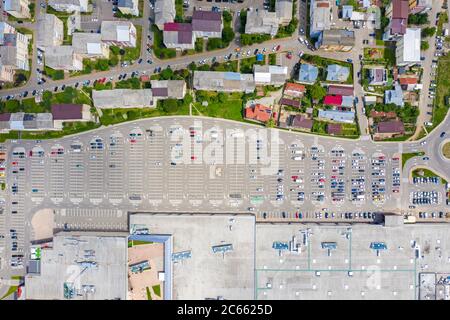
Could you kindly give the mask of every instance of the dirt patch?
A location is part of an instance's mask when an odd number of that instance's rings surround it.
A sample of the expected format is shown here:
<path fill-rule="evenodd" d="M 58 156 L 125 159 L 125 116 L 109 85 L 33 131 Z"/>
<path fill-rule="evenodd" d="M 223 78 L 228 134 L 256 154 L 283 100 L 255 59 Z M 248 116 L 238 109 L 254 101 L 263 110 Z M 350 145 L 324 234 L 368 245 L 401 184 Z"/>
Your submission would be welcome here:
<path fill-rule="evenodd" d="M 48 239 L 53 237 L 54 221 L 54 211 L 51 209 L 43 209 L 36 212 L 33 216 L 31 223 L 33 232 L 32 233 L 32 240 Z"/>
<path fill-rule="evenodd" d="M 163 294 L 162 290 L 163 284 L 158 278 L 158 273 L 163 270 L 164 248 L 163 244 L 159 243 L 154 243 L 150 244 L 139 244 L 128 248 L 128 266 L 141 262 L 148 261 L 151 268 L 143 271 L 135 273 L 131 272 L 130 267 L 128 270 L 129 292 L 129 299 L 134 300 L 162 300 Z"/>
<path fill-rule="evenodd" d="M 450 142 L 446 142 L 448 143 L 445 143 L 442 150 L 444 157 L 447 157 L 445 158 L 450 159 Z"/>

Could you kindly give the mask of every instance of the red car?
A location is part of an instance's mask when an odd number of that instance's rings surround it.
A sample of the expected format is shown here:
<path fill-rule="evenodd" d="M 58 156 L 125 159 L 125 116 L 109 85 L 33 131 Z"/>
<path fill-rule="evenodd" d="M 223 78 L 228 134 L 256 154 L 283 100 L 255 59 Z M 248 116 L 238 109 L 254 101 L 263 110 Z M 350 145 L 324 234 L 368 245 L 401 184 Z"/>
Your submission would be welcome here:
<path fill-rule="evenodd" d="M 290 52 L 288 52 L 286 56 L 288 59 L 292 59 L 292 53 Z"/>
<path fill-rule="evenodd" d="M 298 179 L 298 176 L 292 176 L 293 181 L 294 180 Z"/>
<path fill-rule="evenodd" d="M 276 48 L 276 51 L 279 51 L 281 47 L 279 44 Z"/>
<path fill-rule="evenodd" d="M 191 156 L 191 160 L 196 160 L 197 158 L 195 156 Z"/>

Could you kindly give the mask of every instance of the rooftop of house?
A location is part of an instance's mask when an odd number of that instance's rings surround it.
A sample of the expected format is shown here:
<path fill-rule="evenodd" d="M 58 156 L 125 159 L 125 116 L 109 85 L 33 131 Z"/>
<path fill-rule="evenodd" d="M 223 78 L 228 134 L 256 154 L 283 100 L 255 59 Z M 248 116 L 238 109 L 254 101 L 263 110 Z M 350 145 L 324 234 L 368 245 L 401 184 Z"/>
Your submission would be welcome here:
<path fill-rule="evenodd" d="M 259 104 L 256 104 L 256 105 L 245 108 L 245 118 L 251 119 L 259 121 L 264 122 L 268 121 L 271 118 L 272 114 L 272 109 L 263 105 Z"/>
<path fill-rule="evenodd" d="M 81 104 L 53 104 L 51 107 L 51 111 L 54 120 L 69 120 L 82 119 L 83 105 Z"/>
<path fill-rule="evenodd" d="M 193 33 L 192 24 L 188 23 L 178 23 L 175 22 L 171 23 L 165 23 L 163 31 L 164 31 L 164 41 L 169 43 L 188 44 L 193 43 Z"/>
<path fill-rule="evenodd" d="M 219 12 L 205 11 L 200 11 L 194 10 L 192 18 L 192 27 L 193 31 L 216 32 L 221 32 L 222 26 L 222 16 Z"/>
<path fill-rule="evenodd" d="M 380 133 L 404 133 L 404 125 L 402 121 L 398 120 L 391 120 L 393 121 L 389 121 L 379 122 L 377 125 L 377 132 Z"/>

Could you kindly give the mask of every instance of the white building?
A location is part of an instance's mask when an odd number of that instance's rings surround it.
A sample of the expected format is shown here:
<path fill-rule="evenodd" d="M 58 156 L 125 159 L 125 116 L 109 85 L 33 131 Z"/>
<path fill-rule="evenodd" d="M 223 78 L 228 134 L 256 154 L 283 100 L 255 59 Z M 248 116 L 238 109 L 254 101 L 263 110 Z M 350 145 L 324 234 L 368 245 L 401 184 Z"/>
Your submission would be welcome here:
<path fill-rule="evenodd" d="M 68 12 L 72 12 L 76 11 L 81 12 L 88 12 L 88 0 L 48 0 L 48 5 L 50 6 L 57 11 Z"/>
<path fill-rule="evenodd" d="M 22 19 L 26 19 L 31 17 L 31 15 L 29 9 L 29 1 L 27 0 L 5 0 L 4 3 L 4 9 L 7 13 L 16 18 Z"/>
<path fill-rule="evenodd" d="M 59 18 L 52 14 L 44 14 L 39 17 L 37 24 L 38 28 L 37 33 L 37 38 L 36 43 L 38 48 L 45 51 L 45 47 L 52 46 L 57 46 L 62 45 L 64 37 L 64 29 L 63 22 Z"/>
<path fill-rule="evenodd" d="M 157 0 L 155 1 L 154 10 L 154 22 L 158 28 L 162 31 L 165 23 L 169 23 L 174 22 L 176 14 L 175 4 L 175 0 Z"/>
<path fill-rule="evenodd" d="M 269 12 L 265 10 L 257 10 L 253 9 L 247 12 L 247 16 L 245 28 L 245 34 L 269 34 L 274 37 L 278 32 L 278 28 L 279 20 L 276 12 Z"/>
<path fill-rule="evenodd" d="M 47 47 L 44 55 L 45 59 L 45 64 L 49 67 L 56 70 L 74 71 L 78 71 L 83 69 L 83 65 L 82 56 L 79 54 L 77 54 L 72 46 L 64 45 L 66 46 L 55 46 Z"/>
<path fill-rule="evenodd" d="M 101 35 L 102 41 L 110 45 L 122 46 L 127 47 L 136 47 L 137 31 L 135 26 L 131 22 L 127 21 L 102 21 L 101 28 Z"/>
<path fill-rule="evenodd" d="M 109 59 L 109 45 L 103 42 L 102 43 L 101 34 L 95 33 L 77 33 L 79 32 L 73 34 L 72 43 L 75 53 L 79 54 L 87 58 L 104 58 Z"/>
<path fill-rule="evenodd" d="M 405 34 L 397 41 L 396 46 L 396 59 L 397 65 L 402 66 L 409 65 L 413 65 L 420 62 L 421 42 L 421 28 L 407 28 Z"/>
<path fill-rule="evenodd" d="M 283 85 L 288 77 L 288 68 L 285 66 L 279 66 L 265 65 L 263 66 L 254 64 L 254 80 L 256 85 L 274 85 L 276 86 Z"/>

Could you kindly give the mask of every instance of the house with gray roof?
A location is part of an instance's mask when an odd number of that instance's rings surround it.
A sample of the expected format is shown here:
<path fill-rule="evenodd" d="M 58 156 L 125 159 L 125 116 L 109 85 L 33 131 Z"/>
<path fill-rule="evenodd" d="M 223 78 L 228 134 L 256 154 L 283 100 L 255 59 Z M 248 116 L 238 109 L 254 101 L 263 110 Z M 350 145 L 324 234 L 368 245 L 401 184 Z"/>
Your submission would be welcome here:
<path fill-rule="evenodd" d="M 72 41 L 72 46 L 76 54 L 80 54 L 84 58 L 102 58 L 109 59 L 109 45 L 102 41 L 102 36 L 98 33 L 87 33 L 77 32 L 73 34 Z"/>
<path fill-rule="evenodd" d="M 299 73 L 299 77 L 298 82 L 302 83 L 311 84 L 315 83 L 318 77 L 318 69 L 316 66 L 309 64 L 304 63 L 300 65 Z"/>
<path fill-rule="evenodd" d="M 287 25 L 291 22 L 293 13 L 293 0 L 276 0 L 275 9 L 275 11 L 279 20 L 279 24 L 283 25 L 281 26 L 285 26 Z"/>
<path fill-rule="evenodd" d="M 241 92 L 250 93 L 254 92 L 255 88 L 255 83 L 253 74 L 244 74 L 233 72 L 211 71 L 194 71 L 193 83 L 193 87 L 197 90 L 215 91 L 222 92 Z"/>
<path fill-rule="evenodd" d="M 353 10 L 353 6 L 351 5 L 343 5 L 342 8 L 342 19 L 346 20 L 350 20 L 352 16 Z"/>
<path fill-rule="evenodd" d="M 44 53 L 45 61 L 46 66 L 56 70 L 75 71 L 83 69 L 83 59 L 81 55 L 76 53 L 73 46 L 65 45 L 63 46 L 53 46 L 47 47 Z"/>
<path fill-rule="evenodd" d="M 183 80 L 151 80 L 151 85 L 153 97 L 157 99 L 183 99 L 186 93 L 186 82 Z"/>
<path fill-rule="evenodd" d="M 289 76 L 288 72 L 288 68 L 286 66 L 260 65 L 255 64 L 253 67 L 255 84 L 258 85 L 273 85 L 278 86 L 283 85 Z"/>
<path fill-rule="evenodd" d="M 335 64 L 331 64 L 333 65 L 328 65 L 327 70 L 327 76 L 326 80 L 328 81 L 339 82 L 345 82 L 348 78 L 350 74 L 350 69 L 347 67 Z"/>
<path fill-rule="evenodd" d="M 118 0 L 118 2 L 117 6 L 119 10 L 122 14 L 128 15 L 139 16 L 138 0 Z"/>
<path fill-rule="evenodd" d="M 37 32 L 36 43 L 38 48 L 44 51 L 46 47 L 51 46 L 57 46 L 62 45 L 64 37 L 64 29 L 63 22 L 58 17 L 52 14 L 43 13 L 45 14 L 40 15 L 37 21 Z"/>
<path fill-rule="evenodd" d="M 311 0 L 310 5 L 310 38 L 318 38 L 321 33 L 325 30 L 331 30 L 331 5 L 329 0 Z"/>
<path fill-rule="evenodd" d="M 113 45 L 127 47 L 136 47 L 137 31 L 135 26 L 131 22 L 127 21 L 102 21 L 101 26 L 101 37 L 102 41 L 109 45 Z"/>
<path fill-rule="evenodd" d="M 394 90 L 386 90 L 385 93 L 385 104 L 394 104 L 400 107 L 404 107 L 403 92 L 401 86 L 397 83 L 395 83 L 394 88 Z"/>
<path fill-rule="evenodd" d="M 352 111 L 348 111 L 328 110 L 319 110 L 318 116 L 319 120 L 331 121 L 343 123 L 353 123 L 355 118 L 355 113 Z"/>
<path fill-rule="evenodd" d="M 335 29 L 331 30 L 324 30 L 320 36 L 316 46 L 326 51 L 345 52 L 351 51 L 355 43 L 355 38 L 354 31 L 347 30 L 343 29 Z"/>
<path fill-rule="evenodd" d="M 170 23 L 174 22 L 176 14 L 175 4 L 175 0 L 156 0 L 154 6 L 154 22 L 159 29 L 162 31 L 165 23 Z"/>
<path fill-rule="evenodd" d="M 82 12 L 88 12 L 89 7 L 88 6 L 88 0 L 48 0 L 48 5 L 57 11 L 66 12 L 70 13 L 75 11 Z"/>
<path fill-rule="evenodd" d="M 137 108 L 154 107 L 153 102 L 152 89 L 116 89 L 112 90 L 92 90 L 92 99 L 96 108 L 104 109 L 119 108 Z"/>
<path fill-rule="evenodd" d="M 279 20 L 276 12 L 270 12 L 265 10 L 257 9 L 252 9 L 249 11 L 247 11 L 247 16 L 245 28 L 245 34 L 269 34 L 274 37 L 277 34 L 279 25 Z"/>

